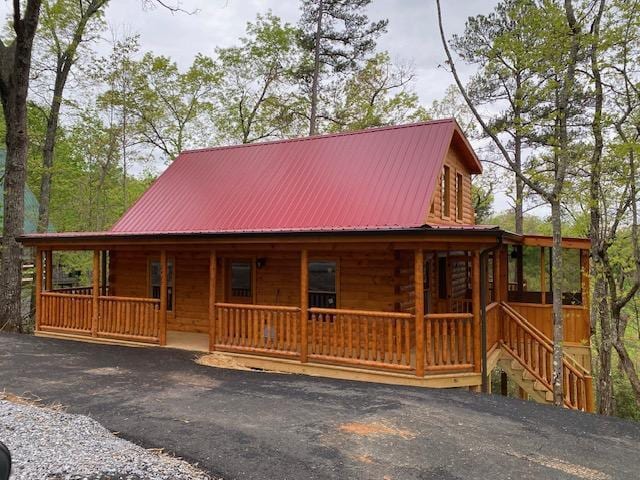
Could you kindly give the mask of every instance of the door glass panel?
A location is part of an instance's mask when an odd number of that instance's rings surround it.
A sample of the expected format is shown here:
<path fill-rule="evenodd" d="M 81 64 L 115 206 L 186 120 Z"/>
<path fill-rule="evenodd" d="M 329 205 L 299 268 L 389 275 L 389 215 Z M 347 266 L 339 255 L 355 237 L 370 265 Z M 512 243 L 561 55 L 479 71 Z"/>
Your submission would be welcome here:
<path fill-rule="evenodd" d="M 309 306 L 321 308 L 336 308 L 337 299 L 336 290 L 336 279 L 337 263 L 334 261 L 313 261 L 309 263 Z"/>

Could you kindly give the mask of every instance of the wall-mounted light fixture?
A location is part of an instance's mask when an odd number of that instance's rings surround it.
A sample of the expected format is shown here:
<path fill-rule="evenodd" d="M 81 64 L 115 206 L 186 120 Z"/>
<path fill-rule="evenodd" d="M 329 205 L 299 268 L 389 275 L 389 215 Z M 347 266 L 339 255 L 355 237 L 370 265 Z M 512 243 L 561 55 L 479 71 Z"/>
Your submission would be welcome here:
<path fill-rule="evenodd" d="M 260 269 L 266 266 L 266 258 L 262 257 L 256 259 L 256 268 Z"/>

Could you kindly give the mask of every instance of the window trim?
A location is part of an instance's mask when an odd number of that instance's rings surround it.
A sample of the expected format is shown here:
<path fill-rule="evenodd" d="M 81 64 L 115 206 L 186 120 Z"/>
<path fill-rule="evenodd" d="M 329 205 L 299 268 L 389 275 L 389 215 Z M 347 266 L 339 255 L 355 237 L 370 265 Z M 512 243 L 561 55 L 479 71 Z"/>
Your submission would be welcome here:
<path fill-rule="evenodd" d="M 456 181 L 455 189 L 456 199 L 456 221 L 462 222 L 464 218 L 464 177 L 462 173 L 457 170 L 455 175 Z"/>
<path fill-rule="evenodd" d="M 176 265 L 174 256 L 167 256 L 167 273 L 169 273 L 168 265 L 173 264 L 173 275 L 172 282 L 169 282 L 169 274 L 167 280 L 167 287 L 171 286 L 172 297 L 171 300 L 171 309 L 168 308 L 169 304 L 167 300 L 167 313 L 171 315 L 175 314 L 176 308 L 176 301 L 177 297 L 176 292 Z M 146 293 L 149 298 L 153 298 L 152 293 L 151 270 L 151 265 L 154 261 L 160 263 L 160 256 L 147 256 L 147 263 L 146 286 Z"/>
<path fill-rule="evenodd" d="M 446 219 L 451 219 L 451 167 L 448 165 L 444 165 L 443 168 L 441 182 L 440 186 L 441 192 L 441 218 Z"/>

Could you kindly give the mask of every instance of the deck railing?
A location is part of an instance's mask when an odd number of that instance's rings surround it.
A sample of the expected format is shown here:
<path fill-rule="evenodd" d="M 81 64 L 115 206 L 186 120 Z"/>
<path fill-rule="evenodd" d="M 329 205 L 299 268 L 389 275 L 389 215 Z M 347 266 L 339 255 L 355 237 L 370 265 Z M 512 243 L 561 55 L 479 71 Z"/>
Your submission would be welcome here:
<path fill-rule="evenodd" d="M 215 348 L 223 350 L 253 353 L 275 354 L 282 356 L 297 356 L 300 352 L 300 309 L 295 307 L 221 303 L 217 303 L 215 307 L 216 323 L 214 344 Z"/>
<path fill-rule="evenodd" d="M 308 357 L 315 360 L 351 365 L 386 368 L 400 370 L 412 370 L 412 327 L 414 316 L 408 313 L 382 312 L 323 308 L 310 308 L 308 323 Z"/>
<path fill-rule="evenodd" d="M 503 314 L 502 338 L 501 343 L 503 348 L 515 359 L 539 382 L 548 390 L 552 391 L 553 355 L 553 343 L 541 332 L 530 324 L 515 310 L 506 303 L 502 303 L 501 307 Z M 588 372 L 566 355 L 563 358 L 563 389 L 565 405 L 570 408 L 587 411 L 593 411 L 592 398 L 592 379 Z"/>
<path fill-rule="evenodd" d="M 473 315 L 469 313 L 444 313 L 440 314 L 425 314 L 425 336 L 426 340 L 425 371 L 447 371 L 472 369 L 474 360 L 473 339 Z"/>
<path fill-rule="evenodd" d="M 97 331 L 98 336 L 154 343 L 159 343 L 159 325 L 160 301 L 156 299 L 112 296 L 101 296 L 98 300 L 98 309 L 99 313 Z"/>
<path fill-rule="evenodd" d="M 159 343 L 159 318 L 160 302 L 156 299 L 108 296 L 97 297 L 97 316 L 94 324 L 94 296 L 89 294 L 66 293 L 49 291 L 41 293 L 41 302 L 38 327 L 42 331 L 109 338 L 150 343 Z"/>
<path fill-rule="evenodd" d="M 68 293 L 42 292 L 41 296 L 40 329 L 55 332 L 64 332 L 74 334 L 91 334 L 92 310 L 92 297 L 88 295 L 84 295 Z"/>
<path fill-rule="evenodd" d="M 51 292 L 56 293 L 62 293 L 80 295 L 92 295 L 93 287 L 91 286 L 78 286 L 76 287 L 67 287 L 59 288 L 51 290 Z"/>

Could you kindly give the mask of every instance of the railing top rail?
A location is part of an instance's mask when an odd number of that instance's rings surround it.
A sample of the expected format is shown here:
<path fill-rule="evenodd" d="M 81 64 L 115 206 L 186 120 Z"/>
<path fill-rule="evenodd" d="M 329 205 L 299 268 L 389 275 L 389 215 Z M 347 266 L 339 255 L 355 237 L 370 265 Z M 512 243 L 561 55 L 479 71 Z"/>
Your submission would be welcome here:
<path fill-rule="evenodd" d="M 62 292 L 76 290 L 90 290 L 94 287 L 90 286 L 79 286 L 75 287 L 64 287 L 56 288 L 49 291 L 53 292 Z"/>
<path fill-rule="evenodd" d="M 246 304 L 239 304 L 219 302 L 214 304 L 216 307 L 225 308 L 236 308 L 240 309 L 261 310 L 281 311 L 300 312 L 300 307 L 290 306 L 264 305 Z"/>
<path fill-rule="evenodd" d="M 47 291 L 45 292 L 41 292 L 41 295 L 46 297 L 63 298 L 72 298 L 91 299 L 93 295 L 87 294 L 80 294 L 64 293 Z"/>
<path fill-rule="evenodd" d="M 499 303 L 499 302 L 496 301 L 491 303 L 486 306 L 486 312 L 488 312 L 492 310 L 497 307 L 498 307 Z"/>
<path fill-rule="evenodd" d="M 106 301 L 134 302 L 145 303 L 149 303 L 160 304 L 160 299 L 141 297 L 134 297 L 112 296 L 98 296 L 99 300 Z"/>
<path fill-rule="evenodd" d="M 414 318 L 414 314 L 403 312 L 386 312 L 378 311 L 356 310 L 344 309 L 322 308 L 315 307 L 307 309 L 312 313 L 326 314 L 343 315 L 353 315 L 386 318 L 398 318 L 407 319 Z"/>
<path fill-rule="evenodd" d="M 473 319 L 473 313 L 428 313 L 430 314 L 425 314 L 425 318 L 428 319 Z"/>

